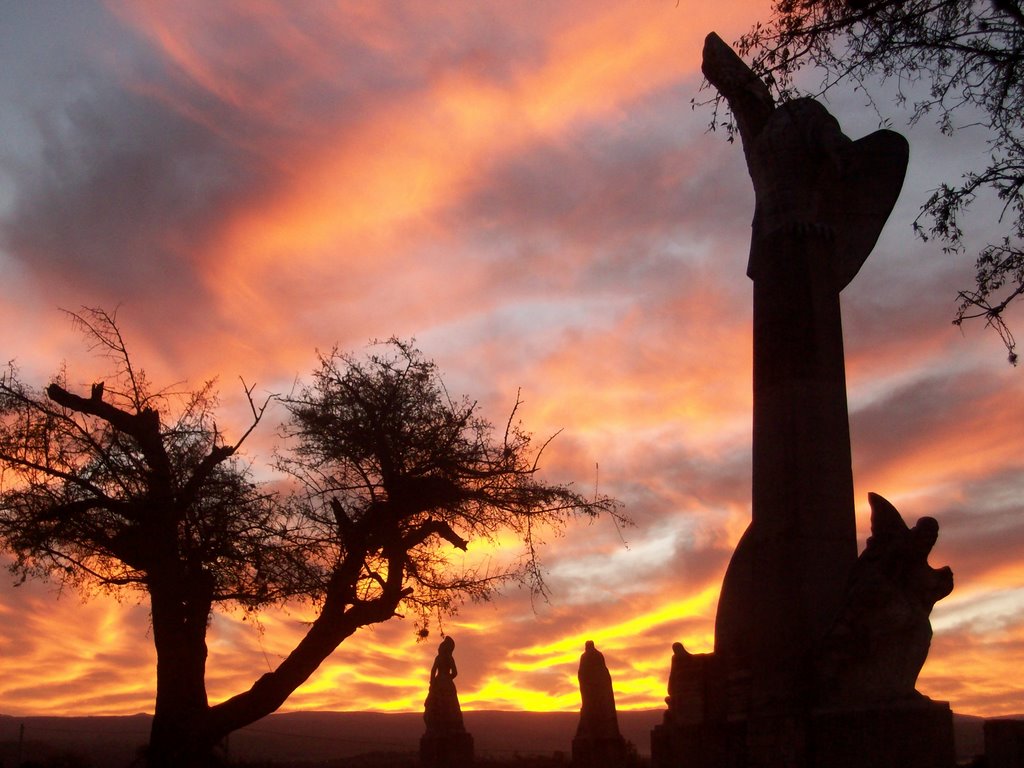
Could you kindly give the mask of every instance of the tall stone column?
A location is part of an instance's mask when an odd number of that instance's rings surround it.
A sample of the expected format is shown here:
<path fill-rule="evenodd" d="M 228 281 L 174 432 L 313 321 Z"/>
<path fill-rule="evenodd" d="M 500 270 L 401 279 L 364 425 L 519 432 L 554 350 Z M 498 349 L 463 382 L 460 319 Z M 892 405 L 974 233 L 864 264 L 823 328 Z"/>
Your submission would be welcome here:
<path fill-rule="evenodd" d="M 846 582 L 857 558 L 857 547 L 839 293 L 855 276 L 874 245 L 901 189 L 908 158 L 907 141 L 892 131 L 880 131 L 852 142 L 825 108 L 809 98 L 775 105 L 766 87 L 714 33 L 705 40 L 703 74 L 726 97 L 735 118 L 755 191 L 755 208 L 747 273 L 754 285 L 754 383 L 752 519 L 732 559 L 723 585 L 716 625 L 716 653 L 729 679 L 750 697 L 739 707 L 763 712 L 801 705 L 813 697 L 812 653 L 841 608 Z"/>

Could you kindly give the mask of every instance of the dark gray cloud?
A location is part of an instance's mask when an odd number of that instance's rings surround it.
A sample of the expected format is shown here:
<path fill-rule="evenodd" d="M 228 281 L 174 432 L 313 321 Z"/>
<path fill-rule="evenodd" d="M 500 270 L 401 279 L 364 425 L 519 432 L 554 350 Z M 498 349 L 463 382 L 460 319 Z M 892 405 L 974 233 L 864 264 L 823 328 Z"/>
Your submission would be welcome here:
<path fill-rule="evenodd" d="M 994 468 L 991 474 L 972 482 L 965 483 L 961 494 L 954 499 L 946 501 L 938 500 L 934 508 L 921 510 L 920 514 L 927 514 L 938 518 L 941 527 L 939 548 L 954 569 L 957 580 L 966 585 L 995 583 L 1004 578 L 1008 569 L 1015 569 L 1020 553 L 1024 548 L 1024 499 L 1019 495 L 1020 475 L 1024 466 L 1020 463 L 1002 468 Z"/>
<path fill-rule="evenodd" d="M 161 308 L 202 305 L 203 290 L 195 269 L 216 227 L 239 201 L 259 188 L 267 173 L 250 153 L 233 144 L 212 126 L 187 118 L 166 101 L 130 87 L 127 82 L 164 77 L 149 84 L 156 90 L 170 84 L 162 62 L 121 31 L 115 21 L 86 4 L 74 4 L 68 17 L 51 12 L 56 4 L 21 4 L 20 28 L 8 28 L 8 34 L 32 39 L 40 24 L 54 25 L 42 39 L 67 41 L 54 60 L 27 74 L 6 108 L 20 118 L 21 133 L 8 134 L 0 144 L 0 166 L 12 199 L 0 223 L 0 241 L 6 252 L 56 292 L 111 306 L 131 298 L 144 305 L 153 302 Z M 91 41 L 72 26 L 80 20 L 96 33 Z M 111 78 L 112 61 L 124 79 Z"/>
<path fill-rule="evenodd" d="M 753 196 L 735 148 L 716 136 L 703 136 L 698 121 L 681 119 L 690 112 L 683 108 L 697 81 L 685 81 L 624 106 L 620 120 L 583 123 L 559 137 L 539 139 L 495 163 L 472 194 L 448 215 L 455 226 L 470 228 L 497 270 L 525 290 L 562 285 L 573 291 L 616 290 L 649 286 L 683 286 L 694 281 L 693 266 L 712 240 L 717 253 L 734 254 L 742 276 Z"/>
<path fill-rule="evenodd" d="M 519 68 L 544 56 L 543 43 L 526 28 L 501 23 L 492 11 L 468 3 L 463 14 L 422 13 L 412 5 L 394 14 L 367 8 L 364 14 L 331 13 L 320 6 L 293 5 L 272 25 L 261 14 L 197 12 L 201 17 L 181 28 L 182 17 L 169 9 L 125 6 L 119 19 L 98 4 L 15 4 L 5 11 L 2 39 L 10 54 L 0 84 L 6 107 L 0 151 L 0 246 L 63 306 L 129 304 L 137 323 L 154 326 L 172 311 L 181 326 L 215 323 L 202 268 L 217 258 L 218 237 L 232 217 L 294 182 L 293 174 L 326 147 L 343 145 L 348 131 L 385 105 L 427 92 L 434 82 L 450 73 L 469 74 L 500 87 L 514 77 Z M 164 49 L 150 35 L 157 28 L 175 41 Z"/>
<path fill-rule="evenodd" d="M 660 234 L 682 227 L 690 238 L 715 234 L 731 223 L 748 226 L 751 213 L 743 210 L 744 198 L 753 198 L 745 172 L 734 160 L 734 147 L 712 135 L 703 136 L 693 121 L 680 119 L 689 112 L 680 108 L 697 84 L 690 79 L 623 105 L 619 120 L 582 123 L 555 139 L 543 139 L 506 158 L 488 174 L 485 182 L 458 212 L 469 220 L 501 222 L 514 231 L 539 233 L 562 230 L 578 241 L 592 245 L 641 233 Z M 742 173 L 738 180 L 721 168 L 735 165 Z"/>
<path fill-rule="evenodd" d="M 884 467 L 896 464 L 937 444 L 949 443 L 949 426 L 960 423 L 969 431 L 975 413 L 999 388 L 998 381 L 985 376 L 959 375 L 949 372 L 930 372 L 909 380 L 893 384 L 866 404 L 851 411 L 851 430 L 855 453 L 855 474 L 874 475 Z M 956 456 L 948 456 L 952 463 Z"/>
<path fill-rule="evenodd" d="M 203 127 L 187 121 L 159 105 L 123 91 L 67 105 L 58 114 L 41 119 L 40 130 L 46 144 L 41 162 L 17 173 L 17 200 L 3 223 L 4 244 L 8 251 L 45 280 L 66 283 L 109 304 L 128 297 L 157 299 L 170 293 L 176 299 L 203 293 L 197 282 L 195 264 L 210 236 L 245 188 L 251 189 L 256 180 L 248 159 Z"/>

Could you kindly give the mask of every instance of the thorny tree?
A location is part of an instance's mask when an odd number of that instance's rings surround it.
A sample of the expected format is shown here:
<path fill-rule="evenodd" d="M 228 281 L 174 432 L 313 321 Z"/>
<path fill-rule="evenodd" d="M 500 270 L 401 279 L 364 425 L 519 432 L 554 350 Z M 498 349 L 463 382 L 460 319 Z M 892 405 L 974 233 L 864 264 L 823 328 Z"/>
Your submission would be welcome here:
<path fill-rule="evenodd" d="M 923 204 L 913 229 L 923 238 L 937 237 L 947 252 L 964 252 L 970 244 L 962 226 L 966 211 L 980 194 L 994 193 L 1002 203 L 1003 232 L 978 250 L 974 287 L 960 292 L 954 324 L 980 317 L 1000 334 L 1012 364 L 1016 364 L 1015 340 L 1004 318 L 1005 310 L 1024 290 L 1024 14 L 1018 0 L 775 0 L 769 21 L 757 24 L 736 43 L 741 56 L 752 58 L 751 66 L 782 99 L 794 95 L 794 75 L 808 64 L 818 68 L 822 77 L 816 93 L 822 93 L 845 80 L 871 96 L 871 82 L 880 78 L 895 83 L 898 101 L 911 107 L 911 124 L 933 114 L 941 130 L 949 135 L 960 127 L 984 125 L 989 152 L 986 166 L 966 168 L 959 182 L 941 184 Z"/>
<path fill-rule="evenodd" d="M 569 489 L 536 482 L 527 436 L 511 426 L 503 443 L 494 442 L 469 403 L 460 408 L 446 398 L 432 365 L 403 345 L 408 386 L 393 388 L 398 368 L 377 357 L 356 376 L 361 386 L 331 390 L 321 369 L 314 385 L 290 403 L 300 444 L 295 457 L 281 460 L 300 475 L 342 478 L 349 455 L 369 480 L 375 466 L 389 468 L 365 495 L 345 480 L 283 501 L 264 491 L 237 457 L 238 449 L 262 418 L 267 402 L 252 405 L 252 421 L 239 440 L 229 444 L 214 422 L 215 397 L 210 383 L 191 393 L 153 392 L 130 358 L 113 316 L 94 309 L 73 316 L 92 342 L 115 362 L 112 374 L 84 397 L 71 392 L 63 375 L 39 393 L 23 383 L 12 366 L 0 380 L 0 544 L 16 556 L 11 570 L 23 577 L 51 576 L 80 588 L 136 589 L 149 598 L 157 660 L 156 704 L 148 760 L 150 766 L 202 766 L 214 764 L 215 745 L 229 733 L 276 710 L 344 640 L 362 626 L 391 619 L 405 602 L 425 608 L 450 608 L 459 595 L 484 596 L 507 574 L 448 574 L 445 547 L 511 527 L 531 547 L 534 522 L 562 523 L 572 514 L 616 509 L 609 499 L 586 500 Z M 250 689 L 210 707 L 205 687 L 207 627 L 214 608 L 234 604 L 253 611 L 291 599 L 304 599 L 318 605 L 318 615 L 301 641 L 276 669 L 258 678 Z"/>
<path fill-rule="evenodd" d="M 422 623 L 431 616 L 450 612 L 465 598 L 488 599 L 497 585 L 512 579 L 543 593 L 544 585 L 536 554 L 539 532 L 560 529 L 571 514 L 607 512 L 622 523 L 615 501 L 601 495 L 589 500 L 568 486 L 541 483 L 536 474 L 545 443 L 536 451 L 518 420 L 518 399 L 498 440 L 493 425 L 479 415 L 475 401 L 450 398 L 435 366 L 409 343 L 392 339 L 364 361 L 336 351 L 322 357 L 312 383 L 285 401 L 292 417 L 285 431 L 297 444 L 280 465 L 301 480 L 306 491 L 302 516 L 312 525 L 312 548 L 326 588 L 339 577 L 345 586 L 344 600 L 354 608 L 382 601 L 393 609 L 401 603 L 415 609 Z M 468 540 L 498 544 L 498 536 L 510 533 L 524 545 L 520 556 L 501 565 L 489 560 L 454 569 L 448 553 L 450 547 L 466 550 Z"/>
<path fill-rule="evenodd" d="M 11 569 L 22 576 L 52 576 L 88 592 L 92 588 L 148 592 L 157 662 L 157 684 L 151 762 L 161 765 L 160 754 L 173 759 L 172 745 L 204 741 L 202 717 L 207 710 L 205 675 L 207 628 L 213 606 L 230 602 L 254 610 L 295 592 L 286 529 L 280 524 L 273 499 L 251 480 L 247 466 L 236 459 L 236 452 L 261 419 L 266 403 L 253 406 L 251 424 L 236 442 L 228 443 L 214 421 L 215 396 L 212 381 L 189 393 L 155 392 L 129 356 L 113 316 L 97 309 L 71 316 L 86 335 L 92 347 L 108 358 L 114 370 L 84 397 L 70 391 L 63 372 L 41 393 L 24 384 L 12 364 L 0 380 L 0 543 L 16 557 Z"/>

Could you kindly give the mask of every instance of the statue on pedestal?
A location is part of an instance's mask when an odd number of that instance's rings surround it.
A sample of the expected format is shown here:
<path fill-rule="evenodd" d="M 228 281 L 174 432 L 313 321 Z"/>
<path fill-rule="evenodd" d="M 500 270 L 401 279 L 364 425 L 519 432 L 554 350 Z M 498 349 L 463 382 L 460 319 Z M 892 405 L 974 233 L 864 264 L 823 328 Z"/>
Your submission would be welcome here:
<path fill-rule="evenodd" d="M 458 673 L 453 654 L 455 643 L 451 636 L 447 636 L 440 644 L 430 674 L 429 690 L 424 703 L 424 717 L 426 732 L 420 742 L 420 763 L 423 768 L 454 768 L 471 765 L 473 760 L 473 738 L 466 732 L 454 680 Z"/>
<path fill-rule="evenodd" d="M 626 744 L 619 730 L 611 677 L 602 653 L 597 650 L 593 641 L 587 640 L 579 662 L 578 675 L 581 697 L 580 719 L 572 747 L 572 764 L 577 768 L 616 768 L 625 764 L 627 752 Z"/>
<path fill-rule="evenodd" d="M 874 527 L 871 545 L 858 560 L 840 295 L 866 262 L 900 193 L 909 157 L 909 146 L 901 135 L 884 129 L 851 141 L 823 105 L 807 97 L 776 104 L 767 85 L 713 32 L 704 41 L 702 72 L 731 108 L 756 196 L 747 273 L 753 284 L 753 390 L 752 515 L 726 571 L 718 606 L 710 688 L 722 704 L 670 718 L 652 732 L 652 761 L 656 768 L 811 768 L 870 765 L 874 768 L 953 768 L 952 716 L 948 704 L 914 699 L 913 688 L 930 640 L 929 610 L 952 586 L 951 572 L 926 565 L 938 526 L 927 518 L 910 530 L 882 497 L 872 497 Z"/>
<path fill-rule="evenodd" d="M 453 655 L 455 643 L 452 637 L 448 636 L 441 643 L 431 670 L 428 694 L 424 703 L 424 718 L 428 732 L 445 733 L 464 731 L 463 719 L 454 680 L 458 673 Z"/>
<path fill-rule="evenodd" d="M 619 736 L 618 724 L 611 678 L 602 653 L 596 649 L 594 642 L 588 640 L 585 644 L 585 649 L 580 659 L 578 677 L 581 695 L 580 719 L 576 734 L 577 738 L 582 737 L 596 738 L 610 736 Z"/>

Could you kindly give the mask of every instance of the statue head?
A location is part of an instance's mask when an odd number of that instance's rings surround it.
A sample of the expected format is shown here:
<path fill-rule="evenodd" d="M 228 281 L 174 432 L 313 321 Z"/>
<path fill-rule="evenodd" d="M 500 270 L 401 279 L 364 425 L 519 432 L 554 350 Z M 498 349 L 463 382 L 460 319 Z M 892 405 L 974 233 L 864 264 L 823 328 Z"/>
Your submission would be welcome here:
<path fill-rule="evenodd" d="M 926 555 L 930 552 L 937 540 L 939 527 L 937 520 L 931 517 L 922 517 L 917 522 L 911 531 L 914 543 L 922 554 Z"/>
<path fill-rule="evenodd" d="M 445 637 L 439 645 L 437 653 L 449 656 L 453 654 L 455 643 L 454 639 L 450 635 Z"/>

